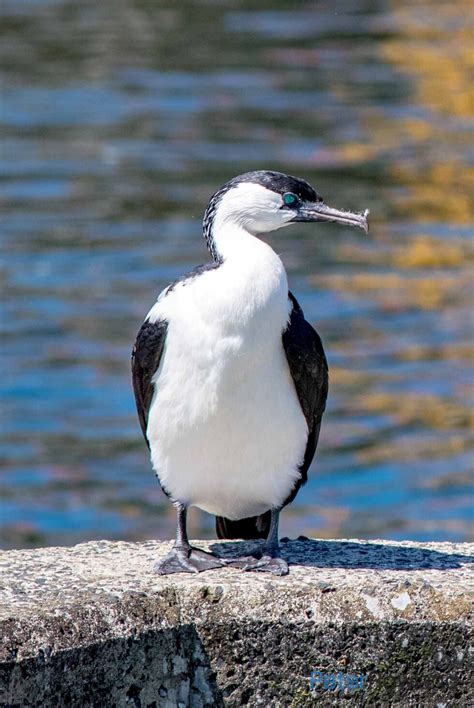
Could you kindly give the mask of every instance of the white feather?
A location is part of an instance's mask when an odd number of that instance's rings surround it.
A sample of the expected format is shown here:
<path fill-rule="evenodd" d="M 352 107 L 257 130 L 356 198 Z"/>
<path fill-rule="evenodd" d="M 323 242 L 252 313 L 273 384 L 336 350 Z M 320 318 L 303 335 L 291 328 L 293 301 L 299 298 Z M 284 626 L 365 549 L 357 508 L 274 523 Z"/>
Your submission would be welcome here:
<path fill-rule="evenodd" d="M 289 318 L 288 283 L 282 261 L 270 247 L 252 235 L 252 229 L 271 230 L 285 224 L 281 211 L 277 214 L 276 199 L 282 199 L 259 185 L 242 185 L 225 196 L 216 216 L 214 236 L 219 249 L 225 259 L 221 266 L 177 286 L 154 305 L 148 317 L 151 321 L 168 320 L 166 343 L 160 367 L 154 378 L 155 392 L 150 409 L 147 433 L 153 466 L 162 484 L 174 499 L 230 519 L 237 519 L 261 513 L 282 503 L 293 488 L 305 451 L 308 430 L 291 377 L 282 343 L 282 333 Z M 244 208 L 241 220 L 237 213 Z"/>

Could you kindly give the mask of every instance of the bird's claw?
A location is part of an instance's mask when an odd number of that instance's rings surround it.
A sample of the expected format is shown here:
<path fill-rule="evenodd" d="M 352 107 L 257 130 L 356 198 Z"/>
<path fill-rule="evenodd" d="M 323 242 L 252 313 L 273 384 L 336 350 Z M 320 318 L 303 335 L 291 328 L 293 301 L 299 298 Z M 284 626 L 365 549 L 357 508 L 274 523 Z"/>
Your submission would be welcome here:
<path fill-rule="evenodd" d="M 243 569 L 250 563 L 254 562 L 261 557 L 261 552 L 260 554 L 256 553 L 251 555 L 245 556 L 239 556 L 235 558 L 227 558 L 223 559 L 228 567 L 233 567 Z"/>
<path fill-rule="evenodd" d="M 227 566 L 225 562 L 212 554 L 193 547 L 173 547 L 169 553 L 154 564 L 154 569 L 158 574 L 163 575 L 177 573 L 198 573 L 203 571 Z"/>
<path fill-rule="evenodd" d="M 260 554 L 257 556 L 245 556 L 234 559 L 229 559 L 228 564 L 232 567 L 240 568 L 246 572 L 252 571 L 261 572 L 269 572 L 275 575 L 281 576 L 289 574 L 288 564 L 284 559 L 279 556 L 275 556 L 268 554 Z"/>
<path fill-rule="evenodd" d="M 250 571 L 269 572 L 278 576 L 283 576 L 289 574 L 289 567 L 287 562 L 282 558 L 278 556 L 272 556 L 264 554 L 260 559 L 254 559 L 254 561 L 247 564 L 243 569 L 245 571 Z"/>

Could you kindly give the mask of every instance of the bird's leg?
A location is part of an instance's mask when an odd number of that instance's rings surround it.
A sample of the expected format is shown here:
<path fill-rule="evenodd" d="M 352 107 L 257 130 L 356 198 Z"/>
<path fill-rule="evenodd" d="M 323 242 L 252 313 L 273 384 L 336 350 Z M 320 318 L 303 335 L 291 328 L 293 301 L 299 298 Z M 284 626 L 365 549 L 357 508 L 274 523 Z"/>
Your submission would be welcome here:
<path fill-rule="evenodd" d="M 271 520 L 269 532 L 263 548 L 262 552 L 257 554 L 257 557 L 250 556 L 235 559 L 228 564 L 235 567 L 240 567 L 245 571 L 250 571 L 269 572 L 273 574 L 282 576 L 288 574 L 289 570 L 287 562 L 281 557 L 278 536 L 278 530 L 280 509 L 271 509 Z"/>
<path fill-rule="evenodd" d="M 177 521 L 176 540 L 174 545 L 170 552 L 156 563 L 154 567 L 155 571 L 162 575 L 182 572 L 193 573 L 198 573 L 205 570 L 226 566 L 224 562 L 212 554 L 198 549 L 191 546 L 188 539 L 186 525 L 187 511 L 187 507 L 183 504 L 179 502 L 173 502 L 177 512 Z"/>
<path fill-rule="evenodd" d="M 278 535 L 279 519 L 280 509 L 271 509 L 271 520 L 269 532 L 264 546 L 262 556 L 258 559 L 252 560 L 244 566 L 243 570 L 248 571 L 253 571 L 268 572 L 280 576 L 289 574 L 288 564 L 281 556 Z"/>

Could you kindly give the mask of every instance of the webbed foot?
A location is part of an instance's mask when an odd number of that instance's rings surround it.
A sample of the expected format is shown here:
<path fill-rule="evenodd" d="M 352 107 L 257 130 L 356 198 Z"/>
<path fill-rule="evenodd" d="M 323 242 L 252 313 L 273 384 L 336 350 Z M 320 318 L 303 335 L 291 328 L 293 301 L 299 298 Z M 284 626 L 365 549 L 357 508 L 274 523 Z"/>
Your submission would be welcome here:
<path fill-rule="evenodd" d="M 227 566 L 233 567 L 241 569 L 245 569 L 247 565 L 253 563 L 258 560 L 262 557 L 262 549 L 257 549 L 249 555 L 233 557 L 225 557 L 224 560 Z"/>
<path fill-rule="evenodd" d="M 177 573 L 198 573 L 203 571 L 226 566 L 226 563 L 212 554 L 190 546 L 174 546 L 168 554 L 155 563 L 154 569 L 158 574 L 163 575 Z"/>
<path fill-rule="evenodd" d="M 273 556 L 265 552 L 260 558 L 257 559 L 253 558 L 241 568 L 245 571 L 269 572 L 278 576 L 283 576 L 289 574 L 289 568 L 288 564 L 284 559 L 277 555 Z"/>
<path fill-rule="evenodd" d="M 233 559 L 226 559 L 226 564 L 231 567 L 239 568 L 245 571 L 250 571 L 269 572 L 273 574 L 281 576 L 289 573 L 288 563 L 276 553 L 274 555 L 267 552 L 258 551 L 251 555 L 238 557 Z"/>

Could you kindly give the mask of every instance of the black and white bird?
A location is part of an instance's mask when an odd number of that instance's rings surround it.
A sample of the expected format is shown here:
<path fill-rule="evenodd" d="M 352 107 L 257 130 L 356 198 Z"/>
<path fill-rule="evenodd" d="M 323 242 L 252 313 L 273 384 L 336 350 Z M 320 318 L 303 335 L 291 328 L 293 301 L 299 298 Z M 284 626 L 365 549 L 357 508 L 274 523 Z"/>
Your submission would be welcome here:
<path fill-rule="evenodd" d="M 320 337 L 307 321 L 295 297 L 289 292 L 286 271 L 280 258 L 260 236 L 295 222 L 336 222 L 368 230 L 367 215 L 338 210 L 327 206 L 320 195 L 304 180 L 273 171 L 253 171 L 233 178 L 210 198 L 203 220 L 204 235 L 213 262 L 195 269 L 166 288 L 159 296 L 138 334 L 132 355 L 133 385 L 141 428 L 150 450 L 152 464 L 161 485 L 177 510 L 177 533 L 174 548 L 154 566 L 159 573 L 196 572 L 227 565 L 282 575 L 288 572 L 288 564 L 280 557 L 278 538 L 279 511 L 293 499 L 306 479 L 317 444 L 328 391 L 328 368 Z M 250 556 L 227 561 L 190 545 L 186 529 L 186 513 L 191 505 L 215 515 L 218 538 L 266 538 L 263 549 Z"/>

